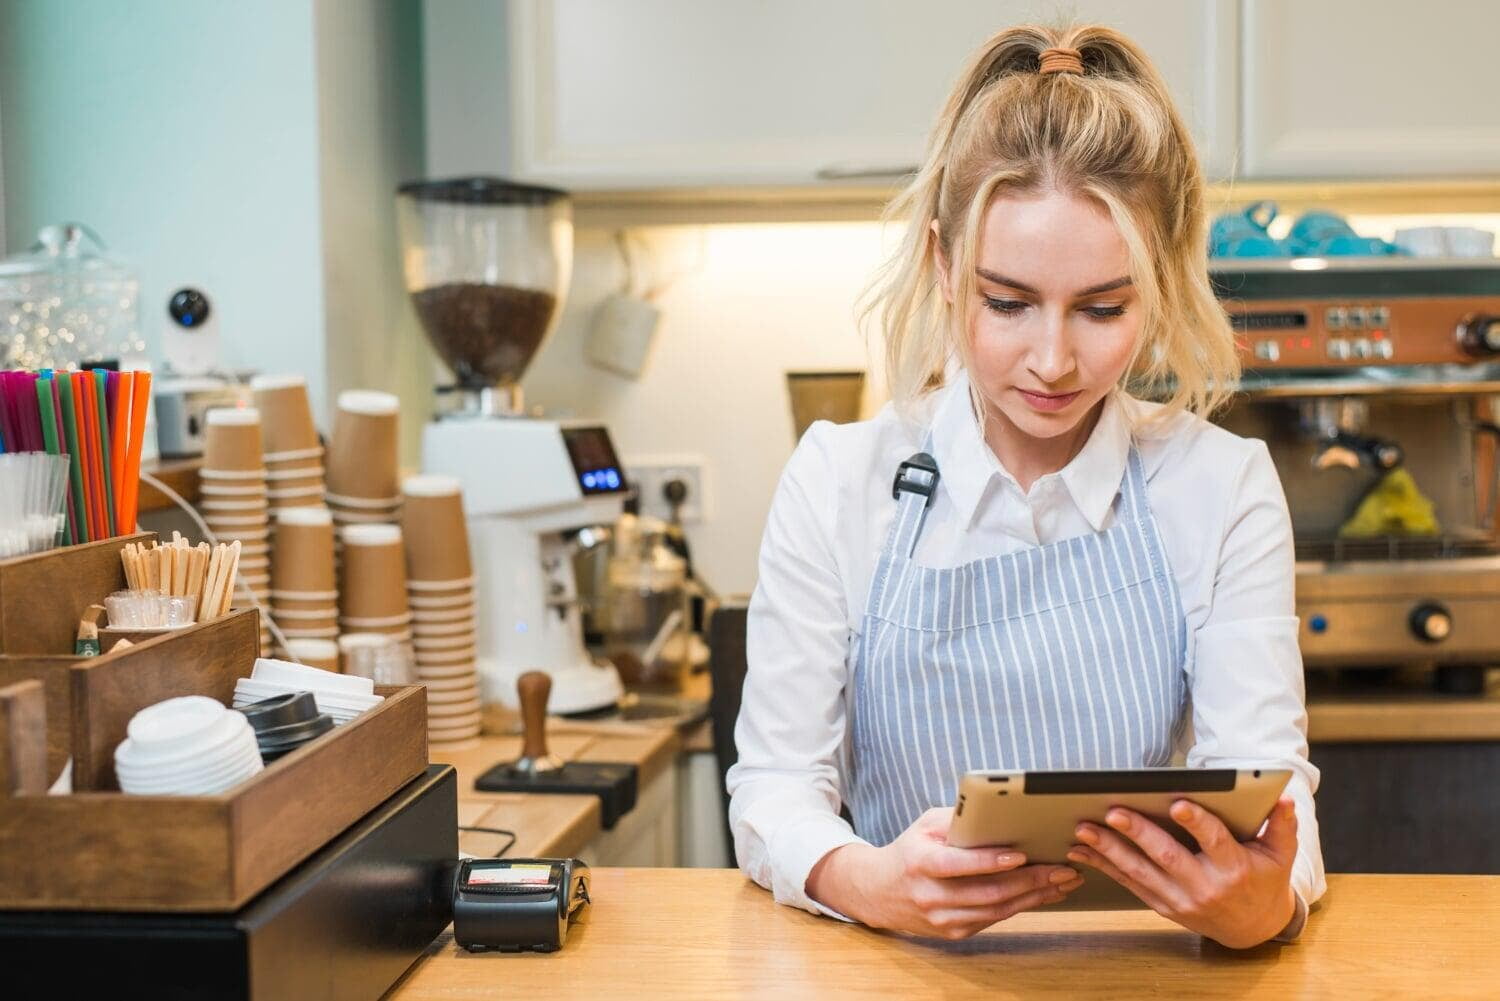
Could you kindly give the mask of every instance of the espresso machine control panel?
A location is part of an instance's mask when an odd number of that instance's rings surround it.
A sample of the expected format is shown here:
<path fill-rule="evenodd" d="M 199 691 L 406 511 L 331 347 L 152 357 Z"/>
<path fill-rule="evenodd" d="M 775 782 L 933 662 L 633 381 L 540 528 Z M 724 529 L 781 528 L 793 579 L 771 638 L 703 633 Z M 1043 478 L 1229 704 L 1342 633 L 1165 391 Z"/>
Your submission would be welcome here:
<path fill-rule="evenodd" d="M 1383 258 L 1352 261 L 1313 259 L 1270 267 L 1238 265 L 1235 270 L 1216 270 L 1211 277 L 1237 332 L 1244 366 L 1250 370 L 1320 369 L 1393 365 L 1468 364 L 1500 359 L 1500 268 L 1493 262 L 1442 262 Z"/>

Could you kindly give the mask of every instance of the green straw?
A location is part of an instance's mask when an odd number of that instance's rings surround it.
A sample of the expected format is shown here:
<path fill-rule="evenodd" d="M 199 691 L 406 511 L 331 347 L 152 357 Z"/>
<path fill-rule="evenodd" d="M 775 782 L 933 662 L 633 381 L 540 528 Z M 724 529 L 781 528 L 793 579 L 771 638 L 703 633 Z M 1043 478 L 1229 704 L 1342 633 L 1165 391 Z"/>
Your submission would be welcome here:
<path fill-rule="evenodd" d="M 47 453 L 53 455 L 61 454 L 56 416 L 52 391 L 52 379 L 45 376 L 36 380 L 35 384 L 44 442 Z M 64 520 L 64 545 L 73 545 L 72 518 L 67 516 Z"/>
<path fill-rule="evenodd" d="M 79 536 L 75 541 L 80 543 L 91 541 L 91 537 L 87 515 L 87 503 L 84 495 L 82 466 L 79 448 L 79 436 L 73 402 L 72 380 L 63 373 L 63 377 L 57 379 L 61 395 L 64 435 L 70 458 L 70 474 L 72 502 L 79 513 Z"/>
<path fill-rule="evenodd" d="M 93 369 L 97 403 L 99 427 L 99 434 L 106 504 L 106 520 L 109 537 L 113 537 L 116 533 L 115 524 L 115 508 L 113 494 L 111 457 L 110 452 L 110 425 L 107 400 L 107 369 Z"/>

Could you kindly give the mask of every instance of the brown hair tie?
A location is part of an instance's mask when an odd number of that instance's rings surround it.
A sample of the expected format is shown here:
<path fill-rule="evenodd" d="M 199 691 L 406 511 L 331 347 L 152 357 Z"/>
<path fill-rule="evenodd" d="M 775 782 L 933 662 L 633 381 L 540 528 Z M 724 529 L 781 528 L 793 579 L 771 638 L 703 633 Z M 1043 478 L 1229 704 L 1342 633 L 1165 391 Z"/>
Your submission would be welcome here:
<path fill-rule="evenodd" d="M 1055 73 L 1070 73 L 1082 75 L 1084 70 L 1082 55 L 1076 48 L 1049 48 L 1040 53 L 1039 73 L 1044 75 Z"/>

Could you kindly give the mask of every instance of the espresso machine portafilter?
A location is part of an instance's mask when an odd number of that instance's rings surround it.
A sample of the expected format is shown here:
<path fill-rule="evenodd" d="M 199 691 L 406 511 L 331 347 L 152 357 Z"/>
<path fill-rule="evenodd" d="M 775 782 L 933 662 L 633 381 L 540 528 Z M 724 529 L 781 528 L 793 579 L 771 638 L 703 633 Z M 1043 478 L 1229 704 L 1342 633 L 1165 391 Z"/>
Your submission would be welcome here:
<path fill-rule="evenodd" d="M 1303 660 L 1310 669 L 1356 667 L 1433 667 L 1441 687 L 1473 689 L 1482 683 L 1484 667 L 1500 663 L 1500 534 L 1497 530 L 1496 404 L 1500 401 L 1500 261 L 1329 258 L 1258 262 L 1237 261 L 1211 275 L 1239 336 L 1245 371 L 1235 403 L 1217 419 L 1232 431 L 1265 440 L 1285 488 L 1297 549 L 1296 590 Z M 1352 514 L 1394 474 L 1402 474 L 1430 507 L 1432 524 L 1377 533 L 1351 530 Z"/>

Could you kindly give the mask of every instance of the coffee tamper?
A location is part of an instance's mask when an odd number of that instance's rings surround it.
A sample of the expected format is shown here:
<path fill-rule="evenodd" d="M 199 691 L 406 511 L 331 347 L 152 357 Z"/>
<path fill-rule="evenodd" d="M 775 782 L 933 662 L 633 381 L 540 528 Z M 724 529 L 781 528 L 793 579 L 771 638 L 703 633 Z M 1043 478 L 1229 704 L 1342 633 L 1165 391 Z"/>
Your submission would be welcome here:
<path fill-rule="evenodd" d="M 620 817 L 634 807 L 637 796 L 637 770 L 634 764 L 569 761 L 565 763 L 548 752 L 546 730 L 546 708 L 551 686 L 550 676 L 538 670 L 522 674 L 516 682 L 523 722 L 522 748 L 519 759 L 493 766 L 476 780 L 475 789 L 487 792 L 506 792 L 592 794 L 599 797 L 601 804 L 601 824 L 606 829 L 612 828 Z"/>
<path fill-rule="evenodd" d="M 533 776 L 560 770 L 565 763 L 548 751 L 546 731 L 546 710 L 552 682 L 549 675 L 539 671 L 530 671 L 521 675 L 516 682 L 523 724 L 522 747 L 521 756 L 508 767 L 515 776 Z"/>

